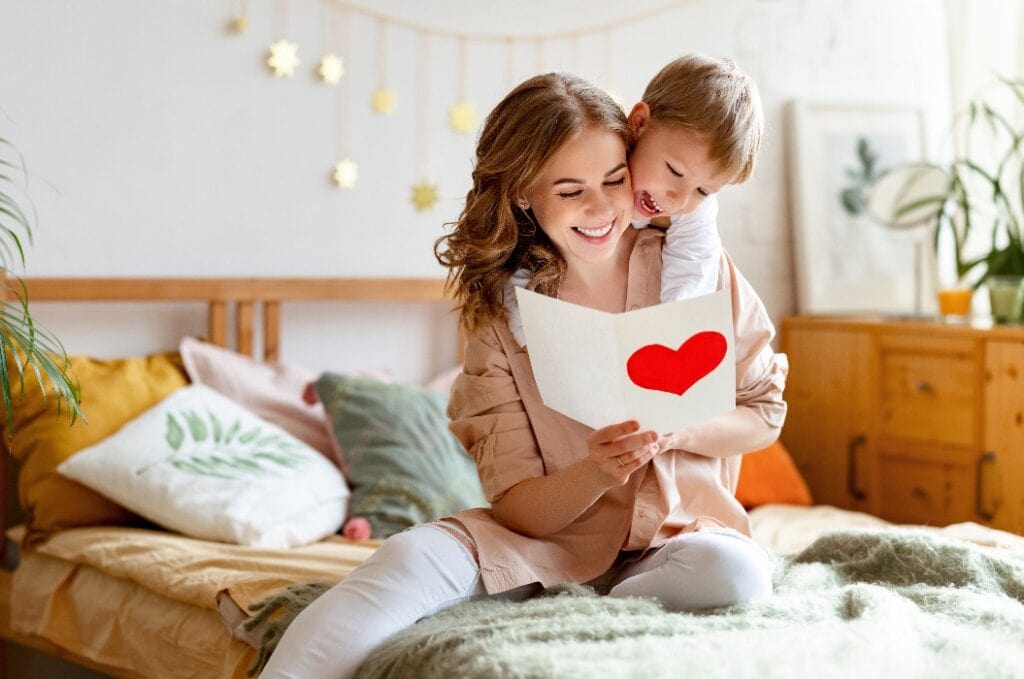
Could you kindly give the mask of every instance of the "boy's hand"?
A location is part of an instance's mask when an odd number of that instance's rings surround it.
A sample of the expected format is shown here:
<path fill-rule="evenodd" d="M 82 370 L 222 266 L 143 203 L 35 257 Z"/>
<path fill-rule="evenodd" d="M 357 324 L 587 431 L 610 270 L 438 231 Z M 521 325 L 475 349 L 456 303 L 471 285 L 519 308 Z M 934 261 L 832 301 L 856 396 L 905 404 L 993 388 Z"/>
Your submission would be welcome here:
<path fill-rule="evenodd" d="M 668 450 L 679 449 L 686 451 L 690 451 L 690 434 L 689 430 L 684 428 L 680 430 L 659 436 L 656 444 L 658 447 L 658 454 Z"/>
<path fill-rule="evenodd" d="M 611 480 L 613 486 L 621 486 L 627 481 L 632 473 L 647 463 L 658 453 L 657 434 L 652 431 L 639 432 L 639 423 L 634 419 L 595 430 L 587 439 L 588 458 L 601 472 Z"/>

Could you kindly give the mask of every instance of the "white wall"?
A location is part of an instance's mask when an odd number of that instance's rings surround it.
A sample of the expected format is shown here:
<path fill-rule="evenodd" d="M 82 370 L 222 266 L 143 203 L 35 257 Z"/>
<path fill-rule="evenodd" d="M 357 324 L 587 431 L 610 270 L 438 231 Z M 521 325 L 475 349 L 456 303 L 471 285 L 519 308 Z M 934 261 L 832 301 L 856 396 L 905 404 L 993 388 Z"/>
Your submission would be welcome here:
<path fill-rule="evenodd" d="M 312 76 L 321 47 L 321 4 L 315 0 L 289 0 L 291 35 L 304 62 L 293 80 L 272 79 L 262 64 L 265 48 L 280 32 L 273 25 L 277 1 L 249 0 L 251 30 L 241 37 L 224 34 L 235 0 L 0 0 L 0 135 L 16 142 L 30 166 L 40 225 L 27 272 L 36 276 L 440 276 L 431 248 L 444 223 L 456 217 L 469 180 L 474 137 L 456 135 L 447 128 L 444 112 L 457 95 L 456 43 L 446 39 L 432 43 L 431 177 L 441 186 L 442 202 L 433 212 L 416 213 L 408 201 L 409 185 L 418 179 L 415 153 L 417 56 L 410 31 L 393 29 L 390 38 L 391 85 L 401 100 L 391 118 L 376 117 L 366 103 L 375 81 L 374 24 L 356 17 L 350 75 L 354 92 L 352 154 L 360 164 L 361 179 L 353 191 L 340 191 L 328 182 L 337 140 L 336 94 Z M 726 244 L 777 320 L 795 307 L 785 165 L 784 103 L 793 98 L 908 103 L 927 111 L 932 150 L 948 132 L 950 99 L 944 3 L 932 0 L 690 0 L 670 12 L 613 32 L 610 87 L 631 104 L 660 65 L 688 50 L 733 57 L 756 78 L 766 106 L 769 137 L 754 181 L 722 193 L 720 227 Z M 560 2 L 380 1 L 373 8 L 425 24 L 459 30 L 526 35 L 591 26 L 663 5 L 665 0 Z M 144 332 L 145 314 L 129 331 L 89 327 L 90 319 L 65 307 L 40 306 L 37 314 L 76 352 L 115 354 L 149 349 L 154 342 L 169 344 L 179 326 L 202 332 L 202 309 L 177 309 L 159 330 Z M 343 338 L 344 324 L 321 325 L 322 309 L 297 309 L 286 316 L 284 357 L 320 367 L 346 367 L 373 348 L 363 331 Z M 424 347 L 446 344 L 449 330 L 436 311 L 392 314 L 388 334 L 396 352 L 419 326 L 429 325 L 428 338 L 397 367 L 400 376 L 417 379 L 444 365 Z M 472 44 L 469 90 L 482 117 L 510 85 L 501 46 Z M 585 76 L 604 81 L 606 40 L 600 36 L 547 46 L 544 70 L 579 70 Z M 516 78 L 534 73 L 537 52 L 526 44 L 516 51 Z"/>

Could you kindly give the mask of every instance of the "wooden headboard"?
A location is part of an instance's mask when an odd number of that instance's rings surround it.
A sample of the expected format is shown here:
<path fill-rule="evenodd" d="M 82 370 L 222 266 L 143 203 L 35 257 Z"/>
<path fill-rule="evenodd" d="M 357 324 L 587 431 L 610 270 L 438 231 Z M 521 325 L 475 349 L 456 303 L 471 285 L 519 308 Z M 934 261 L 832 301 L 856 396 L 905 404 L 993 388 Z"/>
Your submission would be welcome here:
<path fill-rule="evenodd" d="M 253 357 L 268 362 L 277 362 L 281 346 L 281 305 L 288 302 L 333 301 L 384 303 L 393 302 L 445 302 L 444 279 L 438 278 L 29 278 L 25 280 L 30 302 L 107 302 L 111 301 L 152 302 L 201 302 L 207 305 L 209 342 L 253 356 L 257 333 L 262 335 L 263 355 Z M 5 454 L 0 469 L 0 486 L 5 494 L 0 507 L 0 524 L 5 530 L 20 518 L 13 458 Z M 0 563 L 3 559 L 6 543 L 5 536 L 0 536 Z M 230 326 L 234 324 L 234 346 L 229 346 Z M 261 311 L 261 328 L 254 327 L 257 311 Z M 459 356 L 461 360 L 463 339 L 459 334 Z"/>
<path fill-rule="evenodd" d="M 282 303 L 290 301 L 333 301 L 388 302 L 444 301 L 444 280 L 440 278 L 215 278 L 203 279 L 163 278 L 144 279 L 111 278 L 26 278 L 30 303 L 37 301 L 84 302 L 119 301 L 151 302 L 158 301 L 202 301 L 208 304 L 208 340 L 219 346 L 227 346 L 229 325 L 234 315 L 236 346 L 230 347 L 243 354 L 253 354 L 255 308 L 262 306 L 263 361 L 273 362 L 278 359 L 280 348 L 280 312 Z"/>

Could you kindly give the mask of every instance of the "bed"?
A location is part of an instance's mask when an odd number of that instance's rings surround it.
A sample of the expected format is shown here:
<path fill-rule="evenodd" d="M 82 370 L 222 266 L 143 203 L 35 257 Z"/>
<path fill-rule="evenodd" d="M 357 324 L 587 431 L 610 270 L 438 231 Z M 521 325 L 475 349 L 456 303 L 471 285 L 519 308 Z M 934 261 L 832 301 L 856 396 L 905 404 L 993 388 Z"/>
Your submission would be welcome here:
<path fill-rule="evenodd" d="M 116 677 L 245 677 L 256 661 L 261 630 L 246 630 L 252 606 L 293 586 L 336 583 L 371 554 L 379 542 L 332 535 L 311 545 L 284 550 L 256 548 L 188 537 L 152 526 L 83 526 L 60 531 L 21 554 L 15 547 L 25 536 L 14 510 L 8 509 L 3 523 L 8 537 L 0 579 L 0 637 L 12 643 Z M 734 639 L 790 642 L 802 628 L 768 612 L 754 625 L 708 615 L 684 618 L 649 608 L 614 609 L 614 602 L 594 603 L 585 592 L 570 587 L 511 612 L 503 602 L 477 602 L 416 626 L 381 649 L 364 667 L 365 676 L 443 676 L 455 667 L 460 675 L 483 676 L 518 673 L 533 676 L 567 676 L 578 672 L 644 675 L 643 664 L 621 665 L 623 657 L 659 661 L 650 644 L 687 643 L 686 648 L 718 648 Z M 842 567 L 863 550 L 850 548 L 850 539 L 874 541 L 872 550 L 901 555 L 923 543 L 961 564 L 968 555 L 979 572 L 999 571 L 1002 591 L 986 593 L 984 616 L 1001 621 L 1005 630 L 989 638 L 997 651 L 988 669 L 993 676 L 1013 676 L 1024 663 L 1024 538 L 971 523 L 945 527 L 897 527 L 870 515 L 827 507 L 765 504 L 750 511 L 756 540 L 780 556 L 780 574 L 811 574 L 810 563 L 832 570 L 818 572 L 840 600 L 849 601 L 883 582 L 840 582 Z M 281 304 L 296 300 L 444 303 L 441 280 L 316 279 L 240 280 L 35 280 L 28 280 L 32 300 L 194 300 L 208 306 L 208 339 L 223 346 L 233 333 L 238 352 L 249 354 L 261 344 L 263 360 L 275 361 L 281 344 Z M 813 655 L 766 665 L 772 654 L 763 650 L 712 661 L 695 652 L 686 670 L 729 676 L 842 676 L 845 665 L 824 666 Z M 560 631 L 541 633 L 536 621 L 515 616 L 560 615 Z M 858 649 L 855 637 L 840 637 L 834 642 L 862 657 L 872 659 L 866 639 Z M 5 455 L 5 506 L 15 494 L 9 456 Z M 602 636 L 591 622 L 606 614 L 619 632 Z M 939 662 L 944 651 L 915 649 L 921 662 Z M 895 674 L 912 674 L 928 665 L 891 667 Z M 964 581 L 953 594 L 981 591 L 976 583 Z M 934 582 L 933 600 L 955 583 Z M 921 595 L 921 584 L 888 583 Z M 845 629 L 838 615 L 820 623 Z M 623 620 L 640 627 L 622 633 Z M 892 610 L 904 611 L 906 601 L 899 599 Z M 670 671 L 663 665 L 652 664 L 654 672 Z"/>

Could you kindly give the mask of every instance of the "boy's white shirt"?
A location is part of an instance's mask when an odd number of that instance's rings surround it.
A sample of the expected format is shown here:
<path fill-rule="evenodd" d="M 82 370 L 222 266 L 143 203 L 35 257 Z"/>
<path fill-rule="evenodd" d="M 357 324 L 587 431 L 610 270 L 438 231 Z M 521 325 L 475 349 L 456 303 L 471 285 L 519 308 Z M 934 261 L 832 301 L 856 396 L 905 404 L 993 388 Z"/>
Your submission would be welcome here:
<path fill-rule="evenodd" d="M 717 228 L 718 203 L 715 194 L 705 199 L 697 209 L 687 214 L 673 215 L 665 237 L 663 249 L 662 289 L 660 299 L 662 303 L 690 298 L 714 292 L 717 284 L 722 245 Z M 644 228 L 650 221 L 634 221 L 635 228 Z"/>
<path fill-rule="evenodd" d="M 660 298 L 661 303 L 690 298 L 714 292 L 717 286 L 722 246 L 717 227 L 718 204 L 716 196 L 712 195 L 705 199 L 697 209 L 690 213 L 672 216 L 670 225 L 666 233 L 663 249 L 662 288 Z M 505 286 L 504 299 L 510 330 L 519 344 L 525 346 L 526 342 L 522 320 L 514 291 L 516 287 L 526 287 L 531 277 L 529 270 L 519 269 L 511 276 Z M 634 228 L 645 228 L 650 222 L 644 220 L 633 221 Z"/>

